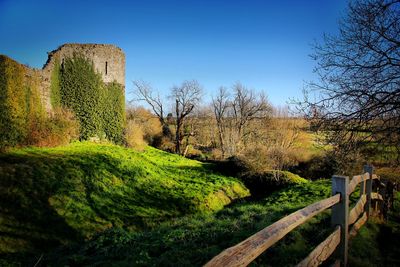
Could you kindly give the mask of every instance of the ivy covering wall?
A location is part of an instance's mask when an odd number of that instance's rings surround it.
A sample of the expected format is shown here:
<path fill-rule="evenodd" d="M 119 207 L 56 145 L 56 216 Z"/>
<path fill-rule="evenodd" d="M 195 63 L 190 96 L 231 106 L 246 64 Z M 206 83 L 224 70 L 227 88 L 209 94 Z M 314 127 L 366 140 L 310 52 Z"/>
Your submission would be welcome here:
<path fill-rule="evenodd" d="M 3 55 L 0 55 L 0 143 L 0 149 L 21 144 L 25 144 L 29 135 L 31 127 L 36 123 L 45 119 L 45 112 L 41 102 L 39 90 L 39 84 L 40 80 L 38 74 L 34 71 L 29 71 L 23 66 L 17 62 Z"/>
<path fill-rule="evenodd" d="M 116 143 L 123 143 L 123 132 L 126 124 L 125 107 L 125 101 L 124 92 L 122 86 L 116 82 L 112 82 L 114 83 L 105 84 L 103 88 L 104 88 L 104 94 L 102 119 L 103 121 L 103 129 L 107 138 L 108 139 Z"/>
<path fill-rule="evenodd" d="M 116 143 L 121 143 L 123 140 L 123 130 L 125 126 L 125 102 L 123 88 L 116 82 L 108 84 L 103 83 L 101 75 L 97 73 L 91 61 L 79 54 L 75 54 L 70 58 L 65 58 L 62 67 L 57 69 L 53 72 L 51 81 L 52 95 L 53 102 L 57 103 L 57 96 L 59 95 L 61 105 L 71 109 L 75 114 L 80 123 L 80 139 L 85 140 L 94 137 L 104 137 Z M 57 70 L 60 74 L 57 78 Z M 56 89 L 59 88 L 59 93 Z"/>
<path fill-rule="evenodd" d="M 101 75 L 97 73 L 91 61 L 77 54 L 70 58 L 65 58 L 62 65 L 56 60 L 50 79 L 50 100 L 53 111 L 47 114 L 43 106 L 40 91 L 41 80 L 38 71 L 32 70 L 5 56 L 0 54 L 0 150 L 18 145 L 28 145 L 51 146 L 63 144 L 77 137 L 75 133 L 79 126 L 79 139 L 84 140 L 94 137 L 105 138 L 116 143 L 122 143 L 124 139 L 123 133 L 125 126 L 125 106 L 124 91 L 121 85 L 115 82 L 107 84 L 103 83 Z"/>
<path fill-rule="evenodd" d="M 53 69 L 51 74 L 50 81 L 51 79 L 50 90 L 50 98 L 51 104 L 53 108 L 57 108 L 61 106 L 60 84 L 60 62 L 58 58 L 55 61 Z"/>

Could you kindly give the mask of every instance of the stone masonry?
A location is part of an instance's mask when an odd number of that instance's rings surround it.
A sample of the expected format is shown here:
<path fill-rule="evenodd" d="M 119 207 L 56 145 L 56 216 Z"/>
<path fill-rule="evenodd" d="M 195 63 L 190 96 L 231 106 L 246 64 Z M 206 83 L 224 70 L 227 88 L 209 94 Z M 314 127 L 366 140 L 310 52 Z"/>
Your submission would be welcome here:
<path fill-rule="evenodd" d="M 125 88 L 125 56 L 123 50 L 113 45 L 97 44 L 65 44 L 53 51 L 48 53 L 48 59 L 42 70 L 39 70 L 41 78 L 41 91 L 43 103 L 49 113 L 52 109 L 50 99 L 50 90 L 51 76 L 54 66 L 57 61 L 62 64 L 65 58 L 72 57 L 74 53 L 80 54 L 92 61 L 97 72 L 101 74 L 104 83 L 109 83 L 115 81 L 120 84 Z"/>

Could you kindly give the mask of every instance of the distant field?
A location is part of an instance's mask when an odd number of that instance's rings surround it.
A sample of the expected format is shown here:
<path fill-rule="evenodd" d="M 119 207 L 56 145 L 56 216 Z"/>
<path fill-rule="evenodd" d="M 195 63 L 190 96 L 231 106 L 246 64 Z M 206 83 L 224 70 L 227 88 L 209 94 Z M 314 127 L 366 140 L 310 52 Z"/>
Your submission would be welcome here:
<path fill-rule="evenodd" d="M 209 165 L 147 147 L 143 153 L 115 145 L 84 142 L 56 148 L 33 148 L 15 149 L 0 156 L 0 253 L 10 253 L 24 251 L 38 251 L 74 240 L 83 240 L 111 227 L 120 227 L 134 231 L 150 228 L 164 220 L 194 213 L 205 213 L 219 210 L 234 199 L 248 196 L 249 192 L 238 180 L 213 173 Z"/>

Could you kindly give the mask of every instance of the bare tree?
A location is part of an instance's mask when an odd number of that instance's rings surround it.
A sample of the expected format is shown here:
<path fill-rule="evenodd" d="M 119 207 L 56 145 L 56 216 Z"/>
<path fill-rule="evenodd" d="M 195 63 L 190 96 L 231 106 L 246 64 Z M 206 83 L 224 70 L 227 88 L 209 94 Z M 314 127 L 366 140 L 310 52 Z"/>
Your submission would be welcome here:
<path fill-rule="evenodd" d="M 218 135 L 219 140 L 223 159 L 225 156 L 225 144 L 224 140 L 225 136 L 225 120 L 230 103 L 229 98 L 229 94 L 226 87 L 221 86 L 216 97 L 212 99 L 212 104 L 215 118 L 217 123 Z"/>
<path fill-rule="evenodd" d="M 233 87 L 234 94 L 233 95 L 233 100 L 231 106 L 231 114 L 233 122 L 235 129 L 235 134 L 234 138 L 235 142 L 235 154 L 237 148 L 240 148 L 242 142 L 246 142 L 245 141 L 246 136 L 251 132 L 246 132 L 246 128 L 249 122 L 257 118 L 261 118 L 270 115 L 272 111 L 272 106 L 268 102 L 266 97 L 263 93 L 257 94 L 252 90 L 248 89 L 241 84 L 237 82 Z"/>
<path fill-rule="evenodd" d="M 156 93 L 149 83 L 139 80 L 133 82 L 133 84 L 136 88 L 135 93 L 137 96 L 139 98 L 134 100 L 145 101 L 149 105 L 158 118 L 162 126 L 163 135 L 172 138 L 172 134 L 168 125 L 167 120 L 165 116 L 165 111 L 163 103 L 158 92 Z"/>
<path fill-rule="evenodd" d="M 316 72 L 319 76 L 319 81 L 309 84 L 309 88 L 305 92 L 305 98 L 299 106 L 313 122 L 316 129 L 321 130 L 328 134 L 328 141 L 345 152 L 361 148 L 365 144 L 375 143 L 400 149 L 400 0 L 370 0 L 364 1 L 356 0 L 350 2 L 347 16 L 341 21 L 339 34 L 335 36 L 324 36 L 324 43 L 315 45 L 315 53 L 313 57 L 317 63 Z M 315 97 L 314 101 L 309 98 Z"/>
<path fill-rule="evenodd" d="M 237 155 L 250 139 L 259 138 L 259 131 L 256 127 L 250 126 L 250 122 L 257 119 L 260 123 L 271 115 L 272 111 L 272 107 L 263 93 L 258 94 L 253 91 L 248 89 L 238 82 L 232 88 L 233 93 L 230 95 L 226 87 L 220 87 L 217 95 L 213 98 L 212 103 L 213 109 L 218 131 L 218 137 L 222 154 L 223 157 L 228 156 Z"/>
<path fill-rule="evenodd" d="M 196 80 L 189 81 L 185 81 L 179 86 L 173 86 L 171 94 L 171 98 L 175 100 L 176 129 L 175 140 L 175 149 L 177 154 L 182 154 L 182 150 L 181 145 L 182 145 L 182 141 L 185 136 L 183 129 L 186 117 L 192 112 L 196 105 L 198 105 L 201 99 L 202 95 L 202 88 Z M 187 134 L 191 133 L 186 133 Z"/>

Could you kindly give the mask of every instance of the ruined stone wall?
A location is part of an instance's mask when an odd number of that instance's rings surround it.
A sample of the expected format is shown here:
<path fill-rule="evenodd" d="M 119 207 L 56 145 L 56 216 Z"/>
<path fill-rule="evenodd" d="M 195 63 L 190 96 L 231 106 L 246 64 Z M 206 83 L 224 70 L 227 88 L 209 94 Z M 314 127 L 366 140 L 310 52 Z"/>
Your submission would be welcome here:
<path fill-rule="evenodd" d="M 125 56 L 122 50 L 114 45 L 94 44 L 64 44 L 57 49 L 49 53 L 48 59 L 41 72 L 42 80 L 41 84 L 42 90 L 42 97 L 43 103 L 47 110 L 51 111 L 50 92 L 51 74 L 57 60 L 61 64 L 65 58 L 72 57 L 74 53 L 79 53 L 92 61 L 97 72 L 101 74 L 103 81 L 107 83 L 115 81 L 122 85 L 125 89 Z"/>

